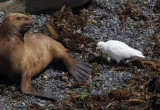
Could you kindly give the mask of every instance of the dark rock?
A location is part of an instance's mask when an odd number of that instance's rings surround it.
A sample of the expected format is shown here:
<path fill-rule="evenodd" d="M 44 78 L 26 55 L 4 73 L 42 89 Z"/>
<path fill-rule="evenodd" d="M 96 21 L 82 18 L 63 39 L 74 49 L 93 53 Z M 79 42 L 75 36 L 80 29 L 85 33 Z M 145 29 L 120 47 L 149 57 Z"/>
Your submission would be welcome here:
<path fill-rule="evenodd" d="M 51 11 L 51 10 L 53 11 L 60 10 L 64 4 L 65 5 L 67 6 L 65 7 L 69 7 L 74 8 L 79 7 L 91 1 L 92 0 L 26 0 L 26 12 L 46 12 L 44 13 Z"/>
<path fill-rule="evenodd" d="M 7 8 L 7 7 L 12 5 L 15 1 L 16 0 L 1 0 L 0 3 L 0 11 L 3 9 Z"/>
<path fill-rule="evenodd" d="M 77 9 L 82 8 L 88 6 L 91 2 L 91 0 L 1 0 L 0 3 L 0 11 L 11 12 L 15 12 L 24 13 L 26 12 L 39 14 L 42 13 L 53 13 L 53 11 L 56 11 L 61 9 L 64 4 L 66 7 L 70 7 L 76 9 L 74 10 L 79 10 Z"/>

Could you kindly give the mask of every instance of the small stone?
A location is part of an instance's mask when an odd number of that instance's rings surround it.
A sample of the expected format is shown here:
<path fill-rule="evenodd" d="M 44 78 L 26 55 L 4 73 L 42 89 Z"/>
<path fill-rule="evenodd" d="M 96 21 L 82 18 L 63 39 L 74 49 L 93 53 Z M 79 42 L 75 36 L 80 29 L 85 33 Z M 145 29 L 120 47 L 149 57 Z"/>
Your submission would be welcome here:
<path fill-rule="evenodd" d="M 44 75 L 43 76 L 44 79 L 48 79 L 48 76 Z"/>

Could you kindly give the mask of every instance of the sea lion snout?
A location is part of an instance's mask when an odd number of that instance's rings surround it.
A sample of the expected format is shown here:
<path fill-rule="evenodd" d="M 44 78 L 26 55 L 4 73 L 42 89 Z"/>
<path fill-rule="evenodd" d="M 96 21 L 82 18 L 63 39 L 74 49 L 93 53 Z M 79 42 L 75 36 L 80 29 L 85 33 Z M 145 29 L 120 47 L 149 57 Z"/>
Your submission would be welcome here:
<path fill-rule="evenodd" d="M 22 24 L 21 29 L 22 32 L 25 32 L 29 30 L 33 25 L 34 24 L 33 21 L 30 21 L 27 23 Z"/>

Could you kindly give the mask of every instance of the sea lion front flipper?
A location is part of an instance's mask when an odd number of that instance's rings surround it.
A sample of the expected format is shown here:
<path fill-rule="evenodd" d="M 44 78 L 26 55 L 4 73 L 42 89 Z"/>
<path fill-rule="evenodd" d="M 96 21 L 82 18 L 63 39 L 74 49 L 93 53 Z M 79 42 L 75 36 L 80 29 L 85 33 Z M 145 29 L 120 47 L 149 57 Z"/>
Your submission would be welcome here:
<path fill-rule="evenodd" d="M 26 73 L 25 72 L 22 76 L 21 83 L 21 90 L 23 94 L 31 96 L 35 96 L 41 98 L 51 100 L 56 100 L 59 98 L 55 97 L 55 95 L 49 94 L 45 92 L 38 92 L 32 91 L 31 80 L 31 75 Z"/>
<path fill-rule="evenodd" d="M 68 55 L 66 57 L 65 55 L 64 64 L 66 65 L 67 69 L 71 75 L 75 78 L 75 80 L 79 82 L 83 82 L 87 80 L 94 71 L 93 67 L 92 66 L 88 64 L 83 62 L 77 61 Z"/>

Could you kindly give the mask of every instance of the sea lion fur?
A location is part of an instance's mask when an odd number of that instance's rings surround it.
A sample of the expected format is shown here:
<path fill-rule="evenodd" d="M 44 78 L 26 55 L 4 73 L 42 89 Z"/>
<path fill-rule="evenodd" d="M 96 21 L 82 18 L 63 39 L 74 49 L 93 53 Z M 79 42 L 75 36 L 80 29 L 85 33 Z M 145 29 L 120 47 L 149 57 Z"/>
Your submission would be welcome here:
<path fill-rule="evenodd" d="M 89 78 L 90 74 L 93 72 L 93 68 L 88 64 L 83 62 L 77 61 L 67 54 L 67 49 L 60 43 L 48 36 L 43 34 L 37 33 L 25 33 L 32 27 L 33 23 L 33 20 L 28 16 L 23 14 L 17 13 L 15 14 L 9 14 L 3 21 L 0 27 L 0 75 L 9 78 L 9 79 L 20 80 L 21 87 L 21 91 L 25 94 L 38 96 L 48 98 L 54 99 L 54 96 L 50 96 L 49 94 L 40 92 L 36 92 L 32 90 L 31 79 L 31 78 L 39 73 L 47 67 L 50 63 L 56 59 L 61 59 L 69 72 L 76 80 L 80 82 L 85 81 Z"/>

